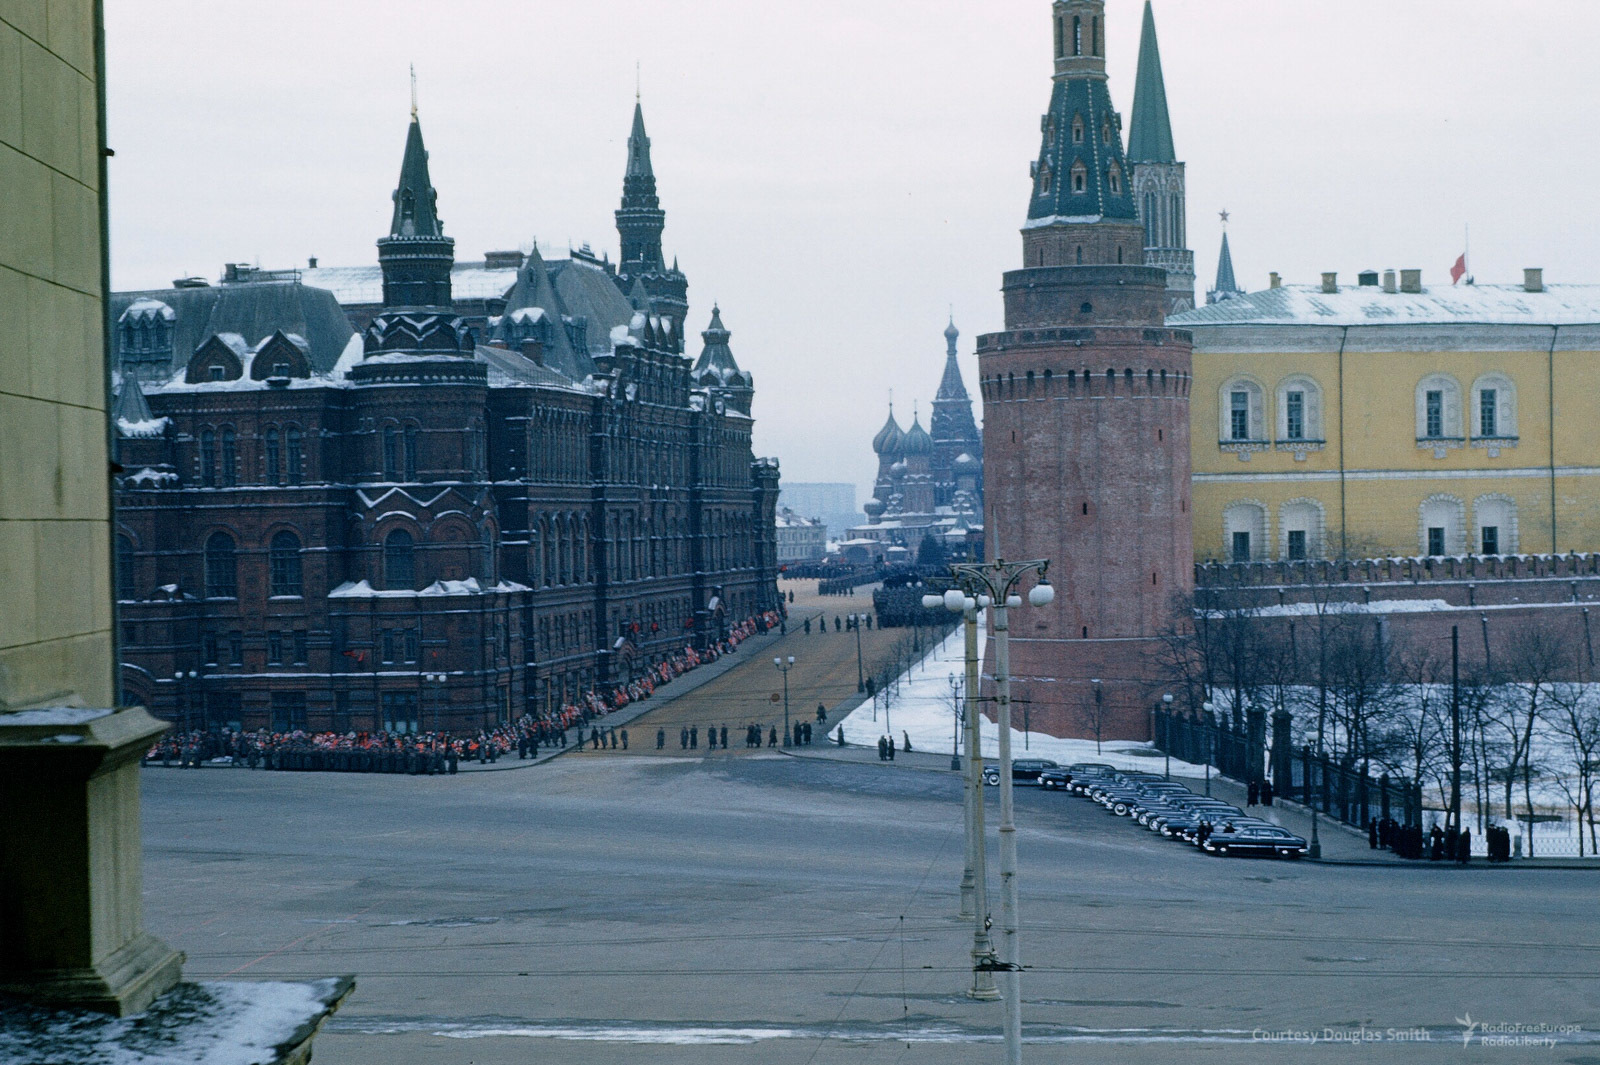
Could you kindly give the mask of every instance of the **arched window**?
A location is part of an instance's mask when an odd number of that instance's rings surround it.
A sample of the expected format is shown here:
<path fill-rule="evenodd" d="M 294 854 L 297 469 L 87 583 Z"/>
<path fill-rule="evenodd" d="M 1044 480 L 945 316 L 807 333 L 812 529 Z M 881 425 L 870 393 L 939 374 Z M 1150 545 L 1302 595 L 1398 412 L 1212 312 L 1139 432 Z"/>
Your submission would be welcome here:
<path fill-rule="evenodd" d="M 300 428 L 291 426 L 287 430 L 285 435 L 286 451 L 287 482 L 292 485 L 301 483 L 303 475 L 302 436 Z"/>
<path fill-rule="evenodd" d="M 221 432 L 222 458 L 221 482 L 226 487 L 236 486 L 238 482 L 237 473 L 237 453 L 235 432 L 232 427 L 224 427 Z"/>
<path fill-rule="evenodd" d="M 1084 124 L 1081 115 L 1075 115 L 1073 119 L 1071 130 L 1072 142 L 1075 144 L 1081 144 L 1084 139 Z"/>
<path fill-rule="evenodd" d="M 1224 512 L 1224 552 L 1227 559 L 1233 562 L 1249 562 L 1265 558 L 1268 532 L 1266 507 L 1257 501 L 1242 501 L 1229 505 Z"/>
<path fill-rule="evenodd" d="M 399 456 L 400 446 L 398 429 L 393 426 L 385 426 L 383 430 L 383 476 L 390 481 L 400 480 L 400 460 Z"/>
<path fill-rule="evenodd" d="M 1082 162 L 1075 162 L 1071 170 L 1071 189 L 1074 194 L 1081 194 L 1086 192 L 1086 179 L 1087 171 Z"/>
<path fill-rule="evenodd" d="M 541 517 L 539 523 L 539 533 L 541 560 L 539 583 L 542 587 L 550 585 L 555 580 L 555 555 L 554 530 L 547 518 Z"/>
<path fill-rule="evenodd" d="M 1110 193 L 1114 195 L 1121 195 L 1121 175 L 1120 168 L 1113 163 L 1108 169 L 1107 174 L 1107 180 Z M 1109 126 L 1106 126 L 1106 132 L 1109 133 Z"/>
<path fill-rule="evenodd" d="M 264 475 L 265 483 L 275 485 L 280 483 L 281 465 L 281 452 L 279 431 L 275 428 L 268 428 L 264 435 Z"/>
<path fill-rule="evenodd" d="M 300 538 L 292 532 L 286 530 L 276 533 L 271 539 L 269 549 L 269 573 L 270 595 L 274 597 L 300 597 L 303 593 L 303 576 Z"/>
<path fill-rule="evenodd" d="M 1424 500 L 1419 509 L 1419 538 L 1420 554 L 1430 556 L 1460 555 L 1466 553 L 1466 540 L 1464 516 L 1464 505 L 1460 499 L 1446 494 L 1435 494 Z"/>
<path fill-rule="evenodd" d="M 407 482 L 416 482 L 418 475 L 419 429 L 412 424 L 404 429 L 404 477 Z"/>
<path fill-rule="evenodd" d="M 1305 375 L 1295 375 L 1284 379 L 1278 384 L 1276 400 L 1277 439 L 1281 442 L 1319 442 L 1323 440 L 1321 389 L 1315 379 Z"/>
<path fill-rule="evenodd" d="M 205 594 L 207 598 L 237 598 L 236 555 L 234 539 L 226 533 L 219 531 L 211 534 L 204 545 L 204 576 Z"/>
<path fill-rule="evenodd" d="M 1080 16 L 1073 16 L 1073 33 L 1072 52 L 1073 56 L 1082 56 L 1082 20 Z"/>
<path fill-rule="evenodd" d="M 1325 532 L 1324 511 L 1321 503 L 1312 499 L 1303 498 L 1287 501 L 1279 508 L 1279 557 L 1286 561 L 1298 561 L 1323 557 Z"/>
<path fill-rule="evenodd" d="M 1481 554 L 1492 556 L 1518 553 L 1519 543 L 1516 502 L 1511 496 L 1496 493 L 1478 497 L 1474 502 L 1475 549 Z"/>
<path fill-rule="evenodd" d="M 1461 439 L 1461 395 L 1459 383 L 1453 377 L 1443 374 L 1435 374 L 1424 378 L 1417 386 L 1415 396 L 1416 436 L 1419 441 L 1448 441 Z"/>
<path fill-rule="evenodd" d="M 214 487 L 216 483 L 216 435 L 214 431 L 208 428 L 201 431 L 200 436 L 200 471 L 202 484 L 207 487 Z"/>
<path fill-rule="evenodd" d="M 1219 439 L 1223 444 L 1265 441 L 1264 420 L 1264 391 L 1259 382 L 1247 377 L 1233 377 L 1223 384 L 1219 392 Z"/>
<path fill-rule="evenodd" d="M 133 540 L 126 535 L 120 533 L 116 539 L 116 577 L 117 595 L 120 600 L 130 600 L 135 598 L 135 557 Z"/>
<path fill-rule="evenodd" d="M 1473 383 L 1471 393 L 1471 436 L 1475 439 L 1511 441 L 1518 436 L 1515 385 L 1509 377 L 1500 373 L 1491 373 L 1480 377 Z"/>
<path fill-rule="evenodd" d="M 414 540 L 411 533 L 403 529 L 395 529 L 385 537 L 383 553 L 385 587 L 389 590 L 415 589 L 416 577 L 414 551 Z"/>
<path fill-rule="evenodd" d="M 1143 205 L 1145 229 L 1145 239 L 1147 247 L 1154 247 L 1159 245 L 1156 228 L 1157 224 L 1156 211 L 1157 198 L 1154 193 L 1147 192 L 1143 198 Z"/>

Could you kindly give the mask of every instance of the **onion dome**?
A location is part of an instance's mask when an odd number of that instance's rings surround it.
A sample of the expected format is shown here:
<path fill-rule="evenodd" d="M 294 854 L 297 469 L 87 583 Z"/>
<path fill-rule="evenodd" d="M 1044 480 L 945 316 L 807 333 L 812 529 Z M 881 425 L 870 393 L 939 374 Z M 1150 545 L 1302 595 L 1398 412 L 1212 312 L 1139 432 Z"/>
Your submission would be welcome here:
<path fill-rule="evenodd" d="M 863 506 L 863 511 L 869 519 L 875 521 L 882 516 L 886 508 L 886 504 L 880 500 L 875 498 L 867 501 Z"/>
<path fill-rule="evenodd" d="M 893 464 L 890 468 L 890 477 L 894 480 L 900 480 L 908 473 L 908 466 L 903 458 Z"/>
<path fill-rule="evenodd" d="M 905 455 L 927 455 L 932 453 L 934 446 L 932 438 L 920 424 L 920 420 L 915 418 L 912 427 L 905 433 L 902 448 Z"/>
<path fill-rule="evenodd" d="M 970 453 L 964 452 L 957 457 L 954 463 L 956 469 L 962 471 L 976 470 L 979 466 L 978 461 Z"/>
<path fill-rule="evenodd" d="M 892 455 L 899 455 L 905 436 L 895 419 L 891 408 L 886 423 L 873 439 L 872 444 L 874 450 L 879 456 Z"/>

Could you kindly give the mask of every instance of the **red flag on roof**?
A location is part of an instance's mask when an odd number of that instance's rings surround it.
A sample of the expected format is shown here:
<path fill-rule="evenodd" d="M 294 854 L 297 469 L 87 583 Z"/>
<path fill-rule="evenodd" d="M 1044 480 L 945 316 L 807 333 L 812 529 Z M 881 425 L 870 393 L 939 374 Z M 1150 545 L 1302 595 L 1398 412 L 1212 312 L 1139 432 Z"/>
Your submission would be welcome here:
<path fill-rule="evenodd" d="M 1466 274 L 1467 270 L 1465 253 L 1463 253 L 1451 268 L 1450 273 L 1453 285 L 1459 282 L 1462 277 Z"/>

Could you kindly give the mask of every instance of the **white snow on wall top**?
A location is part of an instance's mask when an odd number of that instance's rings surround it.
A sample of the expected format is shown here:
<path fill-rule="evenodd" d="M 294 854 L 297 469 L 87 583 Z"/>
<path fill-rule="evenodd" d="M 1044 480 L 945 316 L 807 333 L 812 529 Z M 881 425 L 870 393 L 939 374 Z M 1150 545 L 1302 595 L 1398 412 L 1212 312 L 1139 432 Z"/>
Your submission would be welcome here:
<path fill-rule="evenodd" d="M 1319 285 L 1291 285 L 1245 294 L 1168 317 L 1169 326 L 1198 327 L 1217 325 L 1280 325 L 1357 326 L 1451 324 L 1500 324 L 1533 326 L 1600 324 L 1600 285 L 1547 285 L 1543 291 L 1530 292 L 1520 285 L 1466 285 L 1426 287 L 1421 293 L 1387 292 L 1378 286 L 1342 286 L 1337 293 L 1324 293 Z"/>

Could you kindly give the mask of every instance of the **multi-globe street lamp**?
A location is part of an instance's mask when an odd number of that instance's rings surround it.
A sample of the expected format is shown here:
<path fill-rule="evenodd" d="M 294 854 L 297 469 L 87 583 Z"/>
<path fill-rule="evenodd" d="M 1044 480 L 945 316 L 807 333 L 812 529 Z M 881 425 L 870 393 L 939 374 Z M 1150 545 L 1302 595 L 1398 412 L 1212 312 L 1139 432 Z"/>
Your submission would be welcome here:
<path fill-rule="evenodd" d="M 1013 795 L 1010 710 L 1009 611 L 1022 607 L 1023 598 L 1017 592 L 1025 576 L 1036 572 L 1039 579 L 1026 598 L 1033 607 L 1044 607 L 1054 601 L 1054 590 L 1047 580 L 1048 559 L 1011 563 L 999 558 L 992 562 L 955 564 L 950 567 L 959 587 L 946 592 L 943 598 L 946 609 L 963 614 L 992 603 L 995 638 L 995 677 L 999 741 L 1000 840 L 1002 929 L 1000 959 L 980 964 L 1001 972 L 1002 997 L 1005 1001 L 1004 1033 L 1007 1065 L 1021 1065 L 1021 973 L 1018 913 L 1017 863 Z M 970 657 L 976 658 L 975 618 Z"/>
<path fill-rule="evenodd" d="M 783 691 L 785 727 L 783 737 L 783 744 L 785 748 L 791 746 L 791 737 L 789 695 L 787 680 L 787 674 L 793 667 L 795 663 L 795 657 L 791 655 L 786 660 L 780 657 L 774 657 L 773 661 L 775 666 L 783 676 Z"/>

